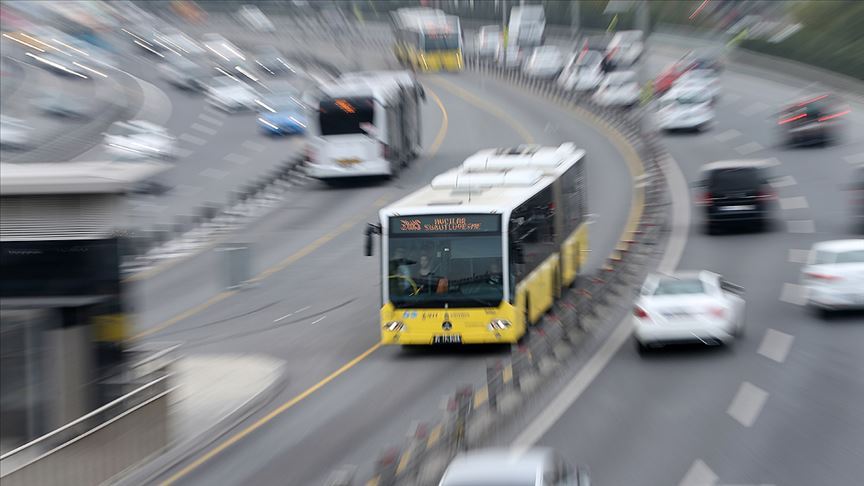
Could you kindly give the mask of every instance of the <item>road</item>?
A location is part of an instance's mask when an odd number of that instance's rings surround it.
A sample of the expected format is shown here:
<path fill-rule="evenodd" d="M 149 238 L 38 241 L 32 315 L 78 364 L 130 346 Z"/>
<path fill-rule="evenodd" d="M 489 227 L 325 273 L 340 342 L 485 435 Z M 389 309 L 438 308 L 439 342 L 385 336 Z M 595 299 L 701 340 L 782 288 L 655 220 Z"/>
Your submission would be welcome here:
<path fill-rule="evenodd" d="M 864 105 L 853 100 L 849 129 L 840 144 L 823 148 L 784 148 L 777 145 L 773 114 L 779 106 L 801 96 L 806 83 L 790 80 L 780 83 L 728 70 L 722 77 L 723 95 L 717 108 L 717 124 L 707 133 L 668 135 L 665 143 L 689 182 L 696 180 L 700 165 L 716 160 L 750 158 L 775 159 L 780 210 L 775 228 L 767 233 L 708 236 L 701 229 L 700 213 L 694 210 L 687 243 L 678 268 L 712 270 L 747 288 L 746 337 L 728 348 L 706 349 L 698 347 L 664 350 L 641 358 L 629 341 L 620 347 L 596 379 L 537 443 L 560 449 L 571 462 L 588 465 L 597 484 L 693 485 L 698 484 L 860 484 L 864 457 L 864 417 L 858 404 L 864 403 L 864 358 L 859 349 L 864 337 L 861 314 L 846 314 L 824 322 L 801 306 L 798 274 L 805 251 L 816 241 L 853 237 L 848 194 L 841 190 L 856 163 L 864 162 Z M 648 58 L 649 71 L 657 72 L 675 56 L 656 53 Z"/>
<path fill-rule="evenodd" d="M 227 446 L 221 446 L 165 475 L 188 484 L 239 483 L 318 484 L 339 464 L 362 465 L 357 477 L 370 474 L 371 461 L 385 444 L 399 444 L 412 421 L 436 416 L 443 396 L 462 383 L 479 383 L 484 376 L 486 359 L 506 355 L 508 348 L 469 349 L 462 352 L 413 352 L 377 347 L 378 276 L 376 258 L 361 258 L 363 225 L 375 219 L 375 209 L 422 185 L 441 172 L 456 165 L 477 149 L 530 142 L 550 144 L 572 141 L 588 150 L 588 187 L 603 190 L 589 190 L 589 208 L 597 217 L 591 231 L 592 251 L 589 265 L 596 269 L 618 240 L 628 216 L 632 181 L 620 151 L 600 131 L 560 107 L 516 89 L 466 72 L 458 75 L 425 76 L 421 79 L 432 95 L 423 113 L 424 140 L 427 148 L 440 131 L 446 112 L 447 125 L 442 143 L 425 159 L 416 163 L 391 183 L 328 188 L 313 182 L 295 191 L 276 212 L 245 229 L 237 238 L 252 243 L 255 271 L 267 274 L 248 291 L 219 293 L 219 253 L 206 252 L 140 283 L 142 290 L 140 329 L 145 340 L 183 342 L 186 353 L 267 353 L 285 361 L 290 372 L 287 387 L 271 405 L 235 430 L 242 431 L 266 415 L 276 413 L 265 425 L 247 432 Z M 174 295 L 183 295 L 185 305 L 166 311 L 162 301 Z M 359 355 L 364 357 L 330 380 L 324 379 Z M 438 96 L 443 110 L 434 101 Z"/>

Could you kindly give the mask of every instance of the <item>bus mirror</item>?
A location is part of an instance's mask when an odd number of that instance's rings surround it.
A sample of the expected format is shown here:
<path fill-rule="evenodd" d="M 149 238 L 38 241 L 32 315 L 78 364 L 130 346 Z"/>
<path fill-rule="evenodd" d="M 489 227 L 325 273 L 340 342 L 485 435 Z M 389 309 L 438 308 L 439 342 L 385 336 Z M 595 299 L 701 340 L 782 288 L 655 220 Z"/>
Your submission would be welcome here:
<path fill-rule="evenodd" d="M 421 85 L 419 85 L 419 93 L 421 98 L 425 103 L 426 99 L 426 93 L 425 88 Z"/>
<path fill-rule="evenodd" d="M 372 238 L 374 234 L 381 234 L 381 228 L 379 225 L 371 224 L 371 223 L 367 225 L 365 232 L 365 236 L 364 253 L 367 256 L 372 256 L 374 253 L 373 242 L 373 238 Z"/>

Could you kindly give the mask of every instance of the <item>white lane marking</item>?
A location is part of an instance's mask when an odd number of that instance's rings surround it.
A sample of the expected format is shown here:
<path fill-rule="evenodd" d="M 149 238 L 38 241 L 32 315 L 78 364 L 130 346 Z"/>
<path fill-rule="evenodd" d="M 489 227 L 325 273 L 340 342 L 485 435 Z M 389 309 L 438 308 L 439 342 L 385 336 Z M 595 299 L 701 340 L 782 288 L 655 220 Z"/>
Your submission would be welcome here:
<path fill-rule="evenodd" d="M 774 157 L 770 157 L 772 158 L 767 158 L 763 160 L 763 164 L 767 167 L 776 167 L 781 165 L 781 161 L 778 158 Z"/>
<path fill-rule="evenodd" d="M 784 210 L 801 209 L 809 208 L 808 202 L 806 198 L 802 196 L 782 198 L 779 199 L 780 208 Z"/>
<path fill-rule="evenodd" d="M 219 126 L 223 125 L 224 121 L 218 118 L 208 115 L 204 113 L 200 113 L 197 118 L 203 122 L 208 123 L 212 125 Z"/>
<path fill-rule="evenodd" d="M 815 233 L 815 225 L 813 220 L 791 220 L 787 222 L 787 226 L 788 232 L 798 234 Z"/>
<path fill-rule="evenodd" d="M 757 102 L 750 104 L 746 107 L 740 110 L 740 113 L 744 116 L 749 117 L 757 114 L 770 107 L 766 104 L 758 101 Z"/>
<path fill-rule="evenodd" d="M 204 133 L 208 135 L 213 135 L 217 133 L 217 130 L 213 128 L 197 123 L 193 123 L 190 128 L 197 131 Z"/>
<path fill-rule="evenodd" d="M 230 173 L 228 171 L 212 168 L 208 168 L 198 173 L 202 176 L 220 180 L 224 178 L 224 177 Z"/>
<path fill-rule="evenodd" d="M 310 324 L 313 325 L 314 325 L 324 320 L 327 316 L 325 315 L 317 319 Z"/>
<path fill-rule="evenodd" d="M 791 176 L 786 176 L 780 177 L 772 181 L 770 185 L 775 188 L 780 188 L 792 186 L 797 184 L 797 181 Z"/>
<path fill-rule="evenodd" d="M 766 401 L 769 395 L 766 391 L 751 383 L 745 381 L 742 384 L 732 402 L 726 412 L 729 415 L 745 427 L 750 427 L 754 424 Z"/>
<path fill-rule="evenodd" d="M 791 263 L 802 264 L 806 264 L 809 260 L 810 250 L 804 249 L 790 249 L 788 252 L 788 261 Z"/>
<path fill-rule="evenodd" d="M 260 152 L 264 150 L 266 148 L 262 145 L 254 142 L 248 141 L 246 141 L 242 143 L 243 147 L 253 151 Z"/>
<path fill-rule="evenodd" d="M 769 328 L 766 333 L 756 353 L 783 364 L 794 340 L 794 336 L 771 328 Z"/>
<path fill-rule="evenodd" d="M 624 342 L 630 335 L 632 328 L 631 320 L 628 316 L 620 322 L 612 334 L 596 353 L 590 358 L 582 368 L 560 393 L 547 406 L 519 435 L 512 443 L 512 447 L 520 451 L 525 451 L 540 439 L 560 418 L 586 389 L 606 366 Z"/>
<path fill-rule="evenodd" d="M 806 287 L 798 284 L 788 283 L 784 283 L 781 293 L 780 299 L 781 301 L 795 305 L 804 305 L 807 301 L 807 296 Z"/>
<path fill-rule="evenodd" d="M 697 459 L 693 463 L 683 478 L 678 484 L 680 486 L 712 486 L 716 484 L 718 477 L 701 459 Z"/>
<path fill-rule="evenodd" d="M 179 139 L 196 145 L 204 145 L 206 142 L 206 140 L 202 138 L 186 133 L 180 135 Z"/>
<path fill-rule="evenodd" d="M 764 148 L 762 145 L 757 142 L 751 142 L 735 147 L 735 149 L 739 154 L 744 155 L 748 155 L 761 150 Z"/>
<path fill-rule="evenodd" d="M 225 161 L 243 165 L 249 162 L 250 158 L 249 156 L 233 153 L 227 155 L 222 159 Z"/>
<path fill-rule="evenodd" d="M 565 387 L 547 406 L 519 435 L 510 446 L 525 451 L 539 440 L 560 418 L 581 395 L 605 367 L 632 332 L 632 324 L 629 316 L 623 319 L 603 344 Z M 690 221 L 690 190 L 679 164 L 670 156 L 661 161 L 660 166 L 668 180 L 673 208 L 672 212 L 671 233 L 658 268 L 661 273 L 672 273 L 678 265 L 688 238 Z"/>
<path fill-rule="evenodd" d="M 843 159 L 847 162 L 853 165 L 864 164 L 864 152 L 860 153 L 846 156 L 843 156 Z"/>
<path fill-rule="evenodd" d="M 728 129 L 730 130 L 725 131 L 714 136 L 715 140 L 722 142 L 726 142 L 734 139 L 742 135 L 738 130 L 732 129 Z"/>
<path fill-rule="evenodd" d="M 293 315 L 304 311 L 310 308 L 310 306 L 306 306 L 301 308 L 276 319 L 272 322 L 279 322 Z"/>

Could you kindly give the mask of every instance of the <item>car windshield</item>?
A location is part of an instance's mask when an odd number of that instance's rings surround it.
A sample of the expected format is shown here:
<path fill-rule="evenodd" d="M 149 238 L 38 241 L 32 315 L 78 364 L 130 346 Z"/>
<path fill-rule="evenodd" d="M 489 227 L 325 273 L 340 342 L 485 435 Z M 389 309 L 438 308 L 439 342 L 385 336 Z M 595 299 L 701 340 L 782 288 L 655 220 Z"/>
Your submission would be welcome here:
<path fill-rule="evenodd" d="M 675 100 L 678 104 L 685 105 L 691 105 L 702 104 L 711 100 L 704 92 L 700 91 L 692 91 L 690 92 L 682 93 L 677 96 Z"/>
<path fill-rule="evenodd" d="M 711 190 L 730 191 L 750 190 L 761 183 L 760 176 L 760 169 L 743 167 L 741 168 L 732 168 L 716 170 L 712 172 L 709 178 L 709 185 Z"/>
<path fill-rule="evenodd" d="M 660 281 L 652 294 L 656 296 L 671 295 L 703 294 L 705 291 L 702 281 L 698 279 L 665 279 Z"/>
<path fill-rule="evenodd" d="M 607 83 L 608 87 L 613 88 L 620 88 L 635 82 L 632 76 L 622 76 L 609 76 L 607 79 Z"/>
<path fill-rule="evenodd" d="M 374 101 L 371 97 L 352 97 L 350 98 L 342 98 L 322 100 L 319 104 L 319 111 L 318 118 L 321 136 L 326 136 L 360 134 L 368 135 L 367 126 L 375 124 Z"/>
<path fill-rule="evenodd" d="M 864 263 L 864 250 L 849 250 L 851 251 L 835 252 L 829 252 L 825 251 L 817 252 L 816 260 L 815 264 L 852 263 Z"/>
<path fill-rule="evenodd" d="M 126 123 L 119 122 L 112 124 L 106 132 L 107 135 L 112 136 L 127 136 L 141 132 L 141 130 L 131 126 Z"/>
<path fill-rule="evenodd" d="M 455 50 L 459 48 L 459 35 L 455 33 L 448 33 L 446 34 L 427 34 L 424 36 L 422 49 L 426 51 Z"/>
<path fill-rule="evenodd" d="M 388 283 L 390 301 L 397 307 L 460 307 L 477 306 L 490 307 L 499 305 L 503 299 L 502 248 L 502 235 L 498 231 L 471 234 L 461 233 L 402 234 L 389 236 Z"/>

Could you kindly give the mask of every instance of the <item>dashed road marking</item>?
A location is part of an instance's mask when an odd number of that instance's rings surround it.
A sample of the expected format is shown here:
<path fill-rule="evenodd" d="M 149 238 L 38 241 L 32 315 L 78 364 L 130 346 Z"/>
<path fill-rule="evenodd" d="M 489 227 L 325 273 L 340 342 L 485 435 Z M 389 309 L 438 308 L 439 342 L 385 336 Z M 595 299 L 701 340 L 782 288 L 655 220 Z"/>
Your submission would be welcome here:
<path fill-rule="evenodd" d="M 751 142 L 735 147 L 735 149 L 739 154 L 744 155 L 748 155 L 764 149 L 764 146 L 763 146 L 757 142 Z"/>
<path fill-rule="evenodd" d="M 712 486 L 717 483 L 718 477 L 701 459 L 697 459 L 693 463 L 685 475 L 679 483 L 679 486 Z"/>
<path fill-rule="evenodd" d="M 774 329 L 769 328 L 766 333 L 756 353 L 783 364 L 794 340 L 794 336 Z"/>
<path fill-rule="evenodd" d="M 314 325 L 324 320 L 327 316 L 325 315 L 321 317 L 312 322 L 311 321 L 311 325 Z"/>
<path fill-rule="evenodd" d="M 179 139 L 196 145 L 203 145 L 206 143 L 205 139 L 186 133 L 180 135 Z"/>
<path fill-rule="evenodd" d="M 240 154 L 232 153 L 227 155 L 222 159 L 225 161 L 242 165 L 248 163 L 251 157 Z"/>
<path fill-rule="evenodd" d="M 214 117 L 204 113 L 198 114 L 198 119 L 204 122 L 212 125 L 219 126 L 223 125 L 224 121 L 216 117 Z"/>
<path fill-rule="evenodd" d="M 780 299 L 781 301 L 795 305 L 804 305 L 807 301 L 806 288 L 802 285 L 790 283 L 784 283 L 781 292 Z"/>
<path fill-rule="evenodd" d="M 750 117 L 755 115 L 769 108 L 769 105 L 757 101 L 757 102 L 750 104 L 744 108 L 739 111 L 743 116 Z"/>
<path fill-rule="evenodd" d="M 246 141 L 242 143 L 243 147 L 253 151 L 260 152 L 264 150 L 266 148 L 262 145 L 251 141 Z"/>
<path fill-rule="evenodd" d="M 714 136 L 715 140 L 722 142 L 726 142 L 734 139 L 742 135 L 738 130 L 730 129 L 725 131 Z"/>
<path fill-rule="evenodd" d="M 780 198 L 779 201 L 780 206 L 782 210 L 804 209 L 809 208 L 808 202 L 806 198 L 802 196 L 797 196 L 793 197 Z"/>
<path fill-rule="evenodd" d="M 772 181 L 770 185 L 775 188 L 780 188 L 792 186 L 797 184 L 797 181 L 791 176 L 787 175 L 787 176 L 780 177 Z"/>
<path fill-rule="evenodd" d="M 809 261 L 810 250 L 804 249 L 790 249 L 788 252 L 788 260 L 790 263 L 805 264 Z"/>
<path fill-rule="evenodd" d="M 778 158 L 774 157 L 769 157 L 771 158 L 767 158 L 762 161 L 765 167 L 776 167 L 781 165 L 781 161 Z"/>
<path fill-rule="evenodd" d="M 208 135 L 213 135 L 217 133 L 217 130 L 213 128 L 197 123 L 193 123 L 190 128 L 197 131 L 204 133 Z"/>
<path fill-rule="evenodd" d="M 208 168 L 198 173 L 202 176 L 220 180 L 224 178 L 225 176 L 229 174 L 229 171 L 222 170 L 213 168 Z"/>
<path fill-rule="evenodd" d="M 864 164 L 864 152 L 860 153 L 851 155 L 843 156 L 843 159 L 847 162 L 853 165 Z"/>
<path fill-rule="evenodd" d="M 815 233 L 815 225 L 813 220 L 792 220 L 787 222 L 788 232 L 793 233 L 800 234 Z"/>
<path fill-rule="evenodd" d="M 769 395 L 766 391 L 751 383 L 745 381 L 742 384 L 732 402 L 726 412 L 729 415 L 745 427 L 750 427 L 754 424 L 766 401 Z"/>

